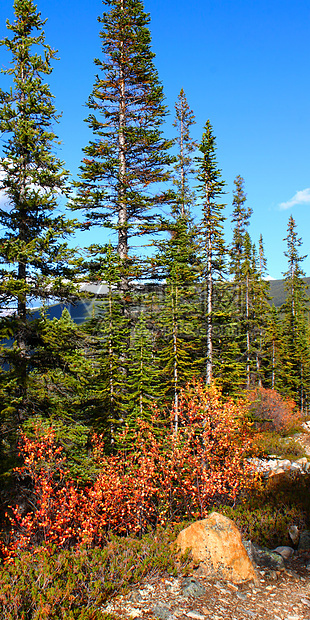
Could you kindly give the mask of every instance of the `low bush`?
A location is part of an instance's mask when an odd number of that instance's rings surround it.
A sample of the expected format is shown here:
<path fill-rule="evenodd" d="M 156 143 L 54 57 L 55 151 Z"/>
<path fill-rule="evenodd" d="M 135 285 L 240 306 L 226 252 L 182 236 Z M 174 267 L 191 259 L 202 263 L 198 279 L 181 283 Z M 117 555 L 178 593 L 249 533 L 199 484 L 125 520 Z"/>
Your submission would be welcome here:
<path fill-rule="evenodd" d="M 251 493 L 247 500 L 234 507 L 222 506 L 221 510 L 225 515 L 234 520 L 245 539 L 249 539 L 261 546 L 271 549 L 281 545 L 292 545 L 288 532 L 289 527 L 294 524 L 301 529 L 310 528 L 310 477 L 296 474 L 292 476 L 288 474 L 280 477 L 273 477 L 264 482 Z"/>
<path fill-rule="evenodd" d="M 281 458 L 285 458 L 294 461 L 304 456 L 304 451 L 301 445 L 292 438 L 285 438 L 273 431 L 267 431 L 265 432 L 261 432 L 255 433 L 255 443 L 257 454 L 262 457 L 269 455 L 276 455 Z"/>
<path fill-rule="evenodd" d="M 131 537 L 123 538 L 111 537 L 104 549 L 90 549 L 60 550 L 55 547 L 38 547 L 35 553 L 23 551 L 0 568 L 0 617 L 7 620 L 112 620 L 115 616 L 103 613 L 100 608 L 111 595 L 121 591 L 136 583 L 140 583 L 148 575 L 148 579 L 161 574 L 176 574 L 176 565 L 178 561 L 179 570 L 186 572 L 188 560 L 177 560 L 173 547 L 174 533 L 169 528 L 164 531 L 160 529 L 152 534 L 147 534 L 140 540 Z"/>

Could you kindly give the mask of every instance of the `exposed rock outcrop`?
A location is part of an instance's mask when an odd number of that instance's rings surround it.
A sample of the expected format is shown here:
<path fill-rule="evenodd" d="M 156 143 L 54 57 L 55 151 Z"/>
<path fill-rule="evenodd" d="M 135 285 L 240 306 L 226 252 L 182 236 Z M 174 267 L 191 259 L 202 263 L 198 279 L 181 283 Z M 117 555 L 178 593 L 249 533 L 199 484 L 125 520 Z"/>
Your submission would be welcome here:
<path fill-rule="evenodd" d="M 177 538 L 177 545 L 182 553 L 190 548 L 194 564 L 200 564 L 203 568 L 206 575 L 212 575 L 216 574 L 223 578 L 235 583 L 239 583 L 249 581 L 256 581 L 256 574 L 252 563 L 242 542 L 240 533 L 233 521 L 218 513 L 214 512 L 205 519 L 194 523 L 180 532 Z"/>

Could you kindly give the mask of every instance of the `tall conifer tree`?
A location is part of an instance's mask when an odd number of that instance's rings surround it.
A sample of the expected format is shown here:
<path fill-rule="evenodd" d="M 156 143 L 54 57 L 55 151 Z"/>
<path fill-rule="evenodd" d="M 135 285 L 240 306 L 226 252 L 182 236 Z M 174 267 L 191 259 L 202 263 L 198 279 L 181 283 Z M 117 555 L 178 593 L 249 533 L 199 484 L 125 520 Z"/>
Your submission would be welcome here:
<path fill-rule="evenodd" d="M 103 58 L 94 60 L 98 71 L 93 89 L 88 101 L 90 113 L 86 120 L 95 137 L 84 149 L 85 156 L 81 167 L 80 180 L 77 185 L 78 195 L 74 207 L 84 209 L 89 225 L 102 225 L 110 227 L 117 232 L 117 250 L 121 261 L 122 275 L 120 286 L 125 300 L 131 276 L 130 238 L 147 231 L 151 221 L 150 209 L 164 202 L 167 196 L 158 190 L 158 183 L 167 180 L 167 167 L 172 161 L 167 150 L 172 144 L 163 137 L 161 127 L 167 113 L 163 101 L 163 92 L 154 63 L 154 54 L 151 50 L 151 37 L 148 27 L 150 20 L 140 0 L 102 0 L 109 10 L 99 18 L 102 28 L 100 34 Z"/>
<path fill-rule="evenodd" d="M 310 355 L 308 322 L 309 312 L 308 298 L 306 294 L 306 285 L 304 281 L 305 274 L 300 264 L 306 257 L 298 253 L 303 241 L 298 237 L 294 218 L 290 216 L 285 240 L 287 244 L 285 255 L 288 261 L 288 270 L 284 273 L 287 296 L 286 300 L 282 307 L 283 316 L 282 327 L 283 332 L 282 339 L 283 347 L 282 362 L 282 381 L 285 390 L 296 399 L 303 413 L 305 400 L 309 398 L 309 365 Z"/>
<path fill-rule="evenodd" d="M 176 142 L 178 146 L 177 161 L 175 166 L 176 174 L 174 179 L 174 183 L 177 189 L 176 198 L 173 202 L 172 211 L 175 215 L 183 217 L 189 214 L 194 200 L 194 193 L 190 186 L 190 176 L 194 173 L 193 160 L 193 154 L 197 147 L 197 143 L 192 139 L 190 131 L 191 126 L 195 124 L 195 117 L 188 103 L 184 90 L 181 88 L 175 108 L 176 113 L 173 125 L 177 131 Z"/>
<path fill-rule="evenodd" d="M 31 405 L 27 400 L 27 376 L 30 362 L 35 363 L 30 350 L 38 338 L 38 323 L 30 321 L 28 317 L 29 307 L 33 300 L 52 298 L 66 298 L 71 288 L 64 279 L 70 276 L 68 261 L 71 255 L 64 242 L 64 236 L 72 231 L 72 222 L 67 221 L 64 216 L 56 214 L 60 192 L 66 192 L 67 176 L 62 163 L 54 154 L 60 143 L 54 131 L 54 126 L 58 119 L 49 86 L 45 80 L 52 70 L 51 63 L 56 54 L 45 41 L 43 27 L 45 23 L 32 0 L 14 0 L 15 20 L 6 24 L 11 36 L 3 39 L 0 44 L 7 48 L 11 55 L 11 67 L 1 71 L 8 76 L 10 86 L 7 91 L 0 90 L 0 127 L 3 143 L 0 165 L 1 173 L 0 187 L 5 193 L 6 204 L 0 211 L 0 222 L 4 232 L 0 241 L 1 282 L 0 289 L 1 309 L 12 314 L 1 322 L 3 335 L 8 334 L 12 336 L 14 344 L 2 350 L 2 356 L 9 364 L 9 372 L 1 375 L 4 382 L 10 381 L 10 392 L 15 404 L 13 408 L 18 422 L 22 421 Z"/>
<path fill-rule="evenodd" d="M 197 159 L 199 185 L 198 190 L 201 197 L 203 214 L 201 226 L 202 242 L 205 263 L 204 270 L 204 277 L 206 285 L 206 302 L 205 306 L 206 324 L 206 381 L 209 386 L 212 380 L 213 364 L 213 350 L 214 294 L 213 285 L 214 279 L 221 277 L 223 273 L 225 262 L 225 246 L 223 233 L 224 209 L 225 205 L 220 202 L 225 184 L 221 177 L 221 171 L 218 167 L 216 159 L 216 145 L 211 124 L 209 119 L 205 126 L 199 150 L 201 154 Z"/>

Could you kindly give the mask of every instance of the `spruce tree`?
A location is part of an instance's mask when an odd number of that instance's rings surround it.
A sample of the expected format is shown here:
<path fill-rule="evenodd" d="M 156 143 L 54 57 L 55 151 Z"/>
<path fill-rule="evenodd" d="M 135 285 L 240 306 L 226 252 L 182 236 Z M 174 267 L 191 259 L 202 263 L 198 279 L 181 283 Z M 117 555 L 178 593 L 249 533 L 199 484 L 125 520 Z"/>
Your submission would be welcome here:
<path fill-rule="evenodd" d="M 213 327 L 215 318 L 214 305 L 214 291 L 213 286 L 214 280 L 222 277 L 225 264 L 225 246 L 223 232 L 223 226 L 224 216 L 223 211 L 225 206 L 220 200 L 223 194 L 225 184 L 221 177 L 221 173 L 216 160 L 216 145 L 211 124 L 209 119 L 205 126 L 199 150 L 201 154 L 197 159 L 198 175 L 198 191 L 201 197 L 203 216 L 201 226 L 202 243 L 204 258 L 204 277 L 206 289 L 205 307 L 206 329 L 206 384 L 211 385 L 213 370 Z"/>
<path fill-rule="evenodd" d="M 91 353 L 95 369 L 94 404 L 92 419 L 92 423 L 96 430 L 106 433 L 108 443 L 113 446 L 118 427 L 122 424 L 127 412 L 127 373 L 130 356 L 127 348 L 130 341 L 130 323 L 128 318 L 124 316 L 122 300 L 119 285 L 121 276 L 120 259 L 117 253 L 110 244 L 105 246 L 93 245 L 89 249 L 92 260 L 86 264 L 91 282 L 97 279 L 104 281 L 108 289 L 102 300 L 98 303 L 92 319 L 86 323 L 84 327 L 86 332 L 92 339 Z"/>
<path fill-rule="evenodd" d="M 253 303 L 254 309 L 253 332 L 253 347 L 256 359 L 256 382 L 260 388 L 263 386 L 263 381 L 265 374 L 265 370 L 267 354 L 265 344 L 267 327 L 269 323 L 270 307 L 269 302 L 270 298 L 269 293 L 270 283 L 266 280 L 267 262 L 264 251 L 263 237 L 260 234 L 257 263 L 255 267 L 255 274 L 253 290 Z"/>
<path fill-rule="evenodd" d="M 285 281 L 285 288 L 287 292 L 287 298 L 281 309 L 283 314 L 282 329 L 282 343 L 283 348 L 282 359 L 282 382 L 284 390 L 296 399 L 302 413 L 304 410 L 305 402 L 309 397 L 309 367 L 310 355 L 308 322 L 309 312 L 308 298 L 306 294 L 306 285 L 304 281 L 305 274 L 300 265 L 306 257 L 298 253 L 303 241 L 298 237 L 294 218 L 290 216 L 285 240 L 287 244 L 287 249 L 285 253 L 288 263 L 288 270 L 284 273 Z"/>
<path fill-rule="evenodd" d="M 173 182 L 177 189 L 176 193 L 176 197 L 172 204 L 172 213 L 176 216 L 184 217 L 190 213 L 194 200 L 194 193 L 190 186 L 190 179 L 194 172 L 193 161 L 193 154 L 197 148 L 197 144 L 191 137 L 190 131 L 191 126 L 195 124 L 195 118 L 193 112 L 190 107 L 183 89 L 181 89 L 175 107 L 176 115 L 173 125 L 177 131 L 177 136 L 175 140 L 178 146 L 177 159 L 175 167 L 176 174 Z"/>
<path fill-rule="evenodd" d="M 7 48 L 11 56 L 10 67 L 1 71 L 8 77 L 8 91 L 0 90 L 0 128 L 2 135 L 1 177 L 0 186 L 5 196 L 5 205 L 0 211 L 0 221 L 3 231 L 0 243 L 1 278 L 0 301 L 3 314 L 7 316 L 1 320 L 2 337 L 10 336 L 12 345 L 2 348 L 2 363 L 9 372 L 1 374 L 2 386 L 10 382 L 10 397 L 14 402 L 14 406 L 8 405 L 18 424 L 32 411 L 32 406 L 27 397 L 27 380 L 30 364 L 34 363 L 32 351 L 38 340 L 38 322 L 29 320 L 29 308 L 34 300 L 65 299 L 72 291 L 72 286 L 67 282 L 71 275 L 68 262 L 72 257 L 63 238 L 72 231 L 73 223 L 57 212 L 60 193 L 66 193 L 67 176 L 62 163 L 55 154 L 58 149 L 59 141 L 54 131 L 58 118 L 46 78 L 52 72 L 51 64 L 56 52 L 46 43 L 43 29 L 44 23 L 32 0 L 14 0 L 15 19 L 12 23 L 6 22 L 11 35 L 2 40 L 1 45 Z"/>
<path fill-rule="evenodd" d="M 140 0 L 103 0 L 108 9 L 98 21 L 102 24 L 101 37 L 103 58 L 94 60 L 98 71 L 93 89 L 87 103 L 90 113 L 86 120 L 95 137 L 84 149 L 85 156 L 82 163 L 75 207 L 84 210 L 88 225 L 104 225 L 117 232 L 117 250 L 121 261 L 122 275 L 120 285 L 125 301 L 130 279 L 134 276 L 130 253 L 130 238 L 147 232 L 154 216 L 153 208 L 164 203 L 168 196 L 159 191 L 159 184 L 168 178 L 167 167 L 173 159 L 167 154 L 171 143 L 163 137 L 161 127 L 167 113 L 162 89 L 154 63 L 154 54 L 151 50 L 151 37 L 148 27 L 150 20 Z"/>
<path fill-rule="evenodd" d="M 230 272 L 233 276 L 237 310 L 241 317 L 244 306 L 244 302 L 241 291 L 243 282 L 241 277 L 242 269 L 242 265 L 244 258 L 244 253 L 245 233 L 247 232 L 252 211 L 250 207 L 246 205 L 246 195 L 244 191 L 244 180 L 239 174 L 234 181 L 235 187 L 235 191 L 233 195 L 233 208 L 232 221 L 235 225 L 233 233 L 233 238 L 229 253 L 230 255 Z"/>

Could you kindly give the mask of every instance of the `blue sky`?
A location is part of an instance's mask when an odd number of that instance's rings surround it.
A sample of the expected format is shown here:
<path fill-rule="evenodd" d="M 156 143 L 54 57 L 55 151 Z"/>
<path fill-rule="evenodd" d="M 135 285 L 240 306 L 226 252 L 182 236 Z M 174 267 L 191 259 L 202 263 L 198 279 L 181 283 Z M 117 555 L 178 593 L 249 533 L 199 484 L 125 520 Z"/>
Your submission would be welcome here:
<path fill-rule="evenodd" d="M 250 233 L 255 242 L 263 234 L 270 276 L 278 279 L 286 268 L 284 239 L 290 213 L 295 218 L 299 234 L 303 240 L 302 254 L 310 253 L 310 164 L 309 149 L 310 127 L 310 2 L 297 0 L 200 0 L 145 0 L 145 9 L 151 13 L 151 30 L 156 64 L 171 114 L 166 130 L 173 136 L 174 103 L 182 86 L 195 115 L 197 123 L 192 136 L 200 140 L 204 124 L 209 117 L 217 137 L 218 162 L 227 185 L 227 218 L 232 213 L 231 196 L 234 178 L 239 174 L 244 177 L 248 201 L 253 210 Z M 100 0 L 75 0 L 72 4 L 58 0 L 39 0 L 38 5 L 43 17 L 49 17 L 45 28 L 47 42 L 58 51 L 59 61 L 55 63 L 50 81 L 57 108 L 63 115 L 57 131 L 63 143 L 60 153 L 72 175 L 76 176 L 83 149 L 91 135 L 83 119 L 88 115 L 85 103 L 92 88 L 95 71 L 93 58 L 100 55 L 99 28 L 97 17 L 104 10 Z M 13 17 L 12 0 L 0 0 L 0 37 L 6 36 L 5 19 Z M 0 66 L 8 64 L 4 51 L 0 48 Z M 310 255 L 303 263 L 304 270 L 310 276 Z M 226 226 L 228 242 L 232 237 L 229 220 Z"/>

